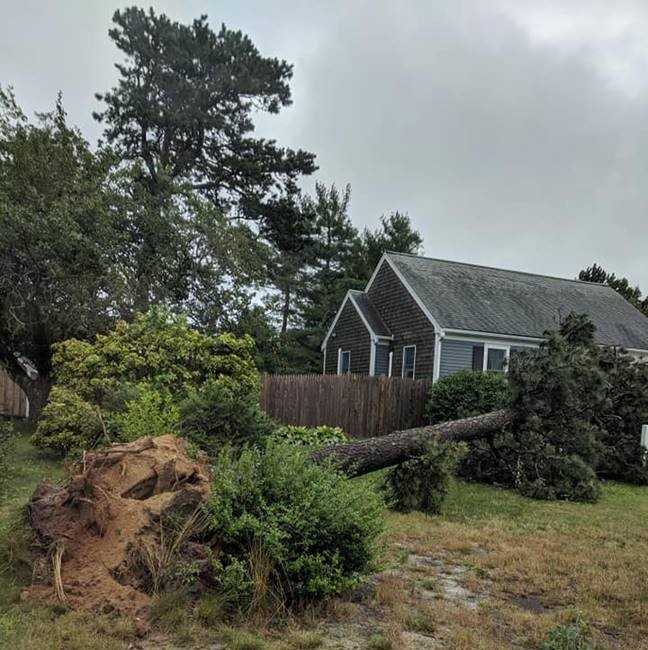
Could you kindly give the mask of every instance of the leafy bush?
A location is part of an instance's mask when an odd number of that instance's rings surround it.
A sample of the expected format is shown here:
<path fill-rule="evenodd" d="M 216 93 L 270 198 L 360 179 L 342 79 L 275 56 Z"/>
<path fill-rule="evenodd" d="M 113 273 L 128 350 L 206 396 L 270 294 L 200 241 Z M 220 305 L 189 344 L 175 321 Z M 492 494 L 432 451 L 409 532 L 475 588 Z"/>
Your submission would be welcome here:
<path fill-rule="evenodd" d="M 223 441 L 256 435 L 255 424 L 263 419 L 258 404 L 260 380 L 252 358 L 254 343 L 249 337 L 237 338 L 229 334 L 209 336 L 191 329 L 183 318 L 158 309 L 139 316 L 130 323 L 121 322 L 110 332 L 97 336 L 93 342 L 68 340 L 54 346 L 53 365 L 56 382 L 48 406 L 44 409 L 34 443 L 64 454 L 73 449 L 92 447 L 102 439 L 103 422 L 112 439 L 130 440 L 142 435 L 156 435 L 181 429 L 191 432 L 195 440 L 212 449 Z M 181 412 L 191 415 L 184 424 L 180 420 Z M 205 407 L 194 414 L 189 410 L 201 404 Z M 216 406 L 215 414 L 206 412 Z M 182 403 L 189 404 L 183 412 Z"/>
<path fill-rule="evenodd" d="M 439 423 L 479 415 L 510 406 L 511 394 L 506 380 L 500 373 L 481 373 L 470 371 L 462 371 L 439 380 L 431 387 L 426 408 L 426 414 L 431 423 Z"/>
<path fill-rule="evenodd" d="M 467 450 L 467 445 L 445 442 L 435 442 L 429 444 L 425 453 L 414 459 L 405 462 L 391 469 L 386 476 L 384 485 L 388 501 L 393 508 L 401 512 L 419 511 L 429 514 L 438 514 L 444 499 L 448 492 L 449 483 L 458 463 Z"/>
<path fill-rule="evenodd" d="M 334 595 L 355 584 L 359 577 L 372 569 L 378 536 L 383 527 L 381 498 L 364 482 L 352 481 L 329 468 L 312 463 L 303 448 L 270 440 L 264 448 L 245 448 L 240 455 L 222 451 L 215 464 L 211 498 L 208 504 L 209 528 L 220 549 L 220 593 L 231 605 L 245 608 L 264 599 L 262 594 L 280 594 L 287 604 Z"/>
<path fill-rule="evenodd" d="M 152 388 L 147 383 L 142 383 L 137 386 L 137 395 L 133 398 L 125 401 L 124 410 L 113 417 L 112 425 L 118 430 L 120 439 L 126 441 L 131 441 L 144 436 L 157 436 L 172 433 L 177 433 L 180 427 L 180 410 L 168 393 L 163 393 Z"/>
<path fill-rule="evenodd" d="M 277 428 L 273 435 L 276 440 L 283 441 L 290 443 L 314 448 L 339 443 L 347 442 L 349 439 L 345 432 L 340 428 L 323 425 L 316 427 L 310 427 L 290 425 L 285 425 Z"/>
<path fill-rule="evenodd" d="M 198 389 L 194 390 L 180 405 L 181 434 L 211 455 L 217 454 L 221 447 L 226 444 L 240 446 L 245 442 L 256 443 L 272 433 L 274 426 L 270 419 L 260 410 L 258 392 L 252 391 L 244 384 L 222 378 L 208 380 Z"/>
<path fill-rule="evenodd" d="M 99 408 L 86 401 L 76 393 L 64 387 L 54 386 L 50 393 L 49 400 L 42 412 L 36 431 L 32 437 L 32 442 L 35 446 L 48 449 L 62 456 L 80 450 L 94 446 L 103 434 L 103 428 Z"/>

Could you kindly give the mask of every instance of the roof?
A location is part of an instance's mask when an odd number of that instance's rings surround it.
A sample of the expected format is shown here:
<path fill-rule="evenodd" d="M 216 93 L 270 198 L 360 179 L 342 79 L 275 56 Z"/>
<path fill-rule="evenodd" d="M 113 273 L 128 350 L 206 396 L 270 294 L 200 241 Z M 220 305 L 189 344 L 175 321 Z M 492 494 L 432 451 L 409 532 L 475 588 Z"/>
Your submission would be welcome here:
<path fill-rule="evenodd" d="M 386 257 L 443 329 L 460 330 L 541 338 L 545 331 L 557 328 L 561 319 L 571 312 L 588 314 L 596 326 L 596 342 L 605 345 L 616 345 L 631 349 L 648 350 L 648 319 L 608 285 L 481 266 L 470 264 L 397 253 L 387 253 Z"/>
<path fill-rule="evenodd" d="M 350 290 L 349 295 L 353 303 L 364 318 L 370 329 L 377 337 L 391 337 L 392 333 L 382 319 L 374 306 L 369 299 L 366 293 L 362 291 Z"/>

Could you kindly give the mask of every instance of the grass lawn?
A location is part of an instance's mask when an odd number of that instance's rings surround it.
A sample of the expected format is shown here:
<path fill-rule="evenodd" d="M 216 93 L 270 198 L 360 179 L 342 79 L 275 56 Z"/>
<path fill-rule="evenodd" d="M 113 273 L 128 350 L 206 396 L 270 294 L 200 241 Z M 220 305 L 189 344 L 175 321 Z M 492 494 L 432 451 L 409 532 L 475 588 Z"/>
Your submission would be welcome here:
<path fill-rule="evenodd" d="M 13 474 L 10 494 L 0 501 L 0 647 L 54 650 L 138 648 L 228 648 L 235 650 L 294 648 L 463 648 L 467 649 L 544 648 L 551 650 L 602 648 L 648 648 L 648 489 L 607 483 L 601 501 L 594 505 L 535 502 L 510 492 L 476 484 L 455 483 L 439 517 L 389 514 L 383 571 L 352 599 L 340 600 L 320 611 L 304 613 L 278 630 L 253 620 L 235 626 L 220 619 L 206 598 L 190 610 L 185 600 L 172 594 L 155 603 L 156 629 L 149 639 L 137 640 L 128 621 L 25 604 L 20 601 L 20 587 L 30 579 L 28 567 L 21 562 L 29 543 L 19 513 L 41 477 L 62 478 L 62 465 L 35 452 L 24 435 L 18 438 L 12 457 Z"/>

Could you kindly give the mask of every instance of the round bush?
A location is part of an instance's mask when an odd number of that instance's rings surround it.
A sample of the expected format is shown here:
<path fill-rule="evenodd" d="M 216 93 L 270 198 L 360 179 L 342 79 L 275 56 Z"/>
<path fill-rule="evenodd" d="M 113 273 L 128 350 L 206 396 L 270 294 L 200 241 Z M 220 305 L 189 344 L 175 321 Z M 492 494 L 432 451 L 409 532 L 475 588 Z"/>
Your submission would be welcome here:
<path fill-rule="evenodd" d="M 509 406 L 511 399 L 511 395 L 506 378 L 498 373 L 481 373 L 470 371 L 462 371 L 439 380 L 430 390 L 426 410 L 426 414 L 432 424 L 439 423 L 483 414 Z"/>
<path fill-rule="evenodd" d="M 354 585 L 360 577 L 373 569 L 378 537 L 383 529 L 383 503 L 376 491 L 365 482 L 351 480 L 328 467 L 315 464 L 309 459 L 307 451 L 297 446 L 270 440 L 264 448 L 247 448 L 237 455 L 231 452 L 222 452 L 214 465 L 212 493 L 207 509 L 209 530 L 220 551 L 217 577 L 220 595 L 232 605 L 242 608 L 260 600 L 259 592 L 280 594 L 285 604 L 289 605 L 334 595 Z"/>

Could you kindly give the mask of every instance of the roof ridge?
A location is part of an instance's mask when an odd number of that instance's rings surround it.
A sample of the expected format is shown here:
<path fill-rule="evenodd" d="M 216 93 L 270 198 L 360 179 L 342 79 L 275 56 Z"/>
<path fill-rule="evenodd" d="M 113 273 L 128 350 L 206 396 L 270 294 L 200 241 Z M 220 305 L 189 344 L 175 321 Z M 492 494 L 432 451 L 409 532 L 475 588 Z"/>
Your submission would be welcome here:
<path fill-rule="evenodd" d="M 499 271 L 521 275 L 557 280 L 585 285 L 592 285 L 608 289 L 614 289 L 603 283 L 582 280 L 574 278 L 567 278 L 563 277 L 504 268 L 446 259 L 393 251 L 385 251 L 386 255 L 406 257 L 466 266 L 490 270 Z"/>

